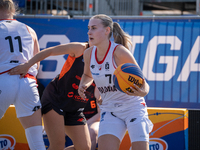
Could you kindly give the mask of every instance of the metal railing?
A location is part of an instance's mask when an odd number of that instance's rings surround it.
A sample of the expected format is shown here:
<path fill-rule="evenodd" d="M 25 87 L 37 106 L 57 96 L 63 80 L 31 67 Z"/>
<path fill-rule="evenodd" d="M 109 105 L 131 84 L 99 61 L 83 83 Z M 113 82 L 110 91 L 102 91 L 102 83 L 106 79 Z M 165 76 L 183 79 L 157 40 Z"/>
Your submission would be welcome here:
<path fill-rule="evenodd" d="M 26 0 L 25 7 L 26 8 L 22 9 L 22 13 L 32 15 L 38 14 L 49 15 L 70 15 L 74 14 L 83 15 L 87 12 L 85 12 L 86 5 L 85 0 L 32 0 L 28 1 Z"/>
<path fill-rule="evenodd" d="M 89 16 L 97 14 L 101 14 L 101 13 L 112 16 L 135 16 L 139 15 L 143 12 L 143 8 L 144 4 L 147 4 L 147 2 L 152 1 L 160 1 L 158 0 L 25 0 L 25 5 L 21 10 L 21 14 L 30 15 L 49 15 L 64 16 L 68 15 L 69 16 L 78 16 L 76 15 L 83 16 Z M 176 4 L 176 8 L 172 9 L 169 7 L 170 8 L 165 10 L 170 11 L 176 10 L 181 11 L 179 15 L 183 14 L 182 6 L 181 8 L 178 3 L 178 8 Z M 199 14 L 199 2 L 200 0 L 197 0 L 196 12 Z M 174 0 L 175 1 L 196 1 L 194 0 Z M 159 4 L 155 5 L 160 8 Z M 163 2 L 167 1 L 167 0 L 162 0 Z M 190 13 L 194 15 L 194 12 Z M 151 3 L 148 3 L 148 7 L 149 5 Z M 168 1 L 173 1 L 169 0 Z"/>
<path fill-rule="evenodd" d="M 138 15 L 139 13 L 140 3 L 139 5 L 139 0 L 25 0 L 25 7 L 21 9 L 21 14 L 30 15 L 67 15 L 71 16 L 78 15 L 95 15 L 93 14 L 103 13 L 109 15 Z"/>

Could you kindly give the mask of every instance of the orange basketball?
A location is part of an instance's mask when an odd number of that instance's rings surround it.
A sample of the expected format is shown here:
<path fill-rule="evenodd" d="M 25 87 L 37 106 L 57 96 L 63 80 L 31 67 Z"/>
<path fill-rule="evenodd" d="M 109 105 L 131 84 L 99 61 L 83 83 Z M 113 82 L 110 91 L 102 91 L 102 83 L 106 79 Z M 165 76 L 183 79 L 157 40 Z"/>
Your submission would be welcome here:
<path fill-rule="evenodd" d="M 139 88 L 143 84 L 143 80 L 144 78 L 143 74 L 141 70 L 137 65 L 130 63 L 126 63 L 117 67 L 115 71 L 114 70 L 113 81 L 115 85 L 118 90 L 125 93 L 127 91 L 131 92 L 133 91 L 129 88 L 132 87 L 134 88 L 134 84 L 138 86 Z"/>

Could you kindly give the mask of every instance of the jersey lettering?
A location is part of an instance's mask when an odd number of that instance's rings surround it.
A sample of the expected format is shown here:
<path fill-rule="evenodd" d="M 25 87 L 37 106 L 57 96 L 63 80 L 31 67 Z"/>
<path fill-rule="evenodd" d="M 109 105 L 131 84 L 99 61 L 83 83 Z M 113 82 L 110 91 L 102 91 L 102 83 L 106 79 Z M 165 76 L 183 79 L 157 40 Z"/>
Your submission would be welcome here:
<path fill-rule="evenodd" d="M 81 102 L 88 103 L 86 102 L 90 99 L 86 98 L 84 101 L 79 95 L 75 95 L 74 92 L 69 92 L 67 96 L 70 98 L 72 98 L 72 96 L 75 101 L 79 101 Z"/>
<path fill-rule="evenodd" d="M 96 108 L 96 104 L 94 100 L 90 101 L 91 108 Z"/>
<path fill-rule="evenodd" d="M 109 84 L 111 84 L 112 74 L 105 74 L 105 77 L 109 77 Z"/>
<path fill-rule="evenodd" d="M 108 85 L 110 86 L 105 87 L 107 86 L 102 87 L 98 87 L 98 90 L 102 93 L 113 92 L 118 90 L 116 89 L 115 85 L 112 86 Z"/>
<path fill-rule="evenodd" d="M 8 37 L 4 37 L 6 38 L 4 39 L 9 41 L 10 51 L 12 54 L 14 51 L 14 50 L 12 38 L 11 36 L 6 36 Z M 22 53 L 22 46 L 21 37 L 19 36 L 14 37 L 15 40 L 18 40 L 19 50 L 20 53 Z"/>

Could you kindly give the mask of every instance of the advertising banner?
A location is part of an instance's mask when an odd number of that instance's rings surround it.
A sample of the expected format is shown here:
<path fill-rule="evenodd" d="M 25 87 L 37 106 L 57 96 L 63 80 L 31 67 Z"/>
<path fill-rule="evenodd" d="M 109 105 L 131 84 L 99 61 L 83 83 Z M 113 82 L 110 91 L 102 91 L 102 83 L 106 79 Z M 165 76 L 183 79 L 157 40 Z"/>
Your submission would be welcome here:
<path fill-rule="evenodd" d="M 152 122 L 154 125 L 152 132 L 150 134 L 149 150 L 188 150 L 188 111 L 187 109 L 183 109 L 153 108 L 148 108 L 149 118 Z M 129 136 L 127 132 L 120 146 L 120 150 L 127 150 L 131 149 L 131 144 Z"/>
<path fill-rule="evenodd" d="M 200 61 L 199 51 L 200 45 L 200 19 L 186 19 L 165 19 L 161 20 L 141 19 L 113 19 L 118 22 L 125 32 L 129 33 L 132 39 L 133 44 L 130 49 L 142 70 L 146 79 L 150 86 L 150 93 L 145 97 L 148 107 L 162 107 L 185 108 L 194 108 L 199 109 L 200 107 Z M 41 18 L 26 18 L 20 17 L 16 19 L 25 23 L 33 28 L 37 33 L 41 50 L 48 47 L 71 42 L 83 42 L 88 41 L 87 32 L 88 19 L 71 19 Z M 51 56 L 41 62 L 38 78 L 41 82 L 45 86 L 59 73 L 68 55 L 63 56 Z"/>
<path fill-rule="evenodd" d="M 29 147 L 25 136 L 25 132 L 23 127 L 22 126 L 20 122 L 16 116 L 15 110 L 15 106 L 13 105 L 11 105 L 6 112 L 4 116 L 0 121 L 0 150 L 29 150 Z"/>
<path fill-rule="evenodd" d="M 120 19 L 113 20 L 118 22 L 125 32 L 129 33 L 132 39 L 133 44 L 130 49 L 142 70 L 146 79 L 150 86 L 150 92 L 145 98 L 149 107 L 162 107 L 185 108 L 200 108 L 200 73 L 199 75 L 200 67 L 199 45 L 200 43 L 200 19 L 184 19 L 176 19 L 157 20 L 127 20 Z M 88 40 L 87 35 L 87 31 L 88 19 L 58 19 L 46 18 L 48 19 L 40 18 L 17 18 L 17 20 L 21 21 L 32 27 L 37 33 L 41 50 L 48 47 L 71 42 L 84 42 Z M 39 71 L 38 79 L 46 86 L 60 71 L 68 55 L 64 56 L 52 56 L 41 62 L 41 67 Z"/>
<path fill-rule="evenodd" d="M 181 109 L 159 108 L 148 108 L 149 118 L 153 122 L 154 126 L 152 131 L 150 134 L 150 139 L 149 150 L 188 150 L 188 109 Z M 0 150 L 10 149 L 11 150 L 29 150 L 28 144 L 25 136 L 25 132 L 22 126 L 16 117 L 15 108 L 12 104 L 5 114 L 5 115 L 0 121 Z M 131 148 L 131 144 L 129 136 L 127 132 L 122 141 L 120 146 L 120 150 L 128 150 Z M 48 149 L 49 143 L 48 138 L 46 134 L 43 135 L 45 145 Z M 71 140 L 66 136 L 66 141 L 65 145 L 68 146 L 72 144 Z"/>

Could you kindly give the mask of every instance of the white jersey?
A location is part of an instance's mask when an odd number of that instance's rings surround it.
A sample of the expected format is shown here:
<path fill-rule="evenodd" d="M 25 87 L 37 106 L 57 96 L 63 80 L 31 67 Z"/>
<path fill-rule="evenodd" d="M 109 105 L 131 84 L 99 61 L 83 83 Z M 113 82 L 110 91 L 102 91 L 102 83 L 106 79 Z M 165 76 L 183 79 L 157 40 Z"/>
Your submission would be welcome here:
<path fill-rule="evenodd" d="M 0 73 L 3 72 L 7 71 L 12 68 L 22 63 L 26 63 L 29 59 L 33 57 L 34 46 L 34 42 L 32 37 L 26 25 L 14 19 L 10 20 L 0 20 Z M 32 74 L 32 75 L 36 76 L 37 72 L 37 63 L 30 68 L 28 73 Z"/>
<path fill-rule="evenodd" d="M 110 42 L 110 44 L 106 54 L 103 60 L 99 62 L 97 59 L 96 52 L 97 50 L 95 46 L 94 47 L 91 53 L 90 68 L 94 81 L 96 85 L 99 90 L 102 100 L 102 105 L 100 105 L 101 110 L 105 111 L 114 112 L 124 110 L 131 107 L 132 109 L 136 111 L 142 111 L 141 115 L 143 115 L 147 113 L 145 109 L 146 109 L 146 106 L 145 101 L 143 97 L 134 96 L 130 96 L 125 93 L 120 92 L 122 91 L 117 90 L 114 84 L 113 79 L 113 74 L 117 66 L 116 65 L 113 54 L 118 44 L 114 43 L 115 42 Z"/>

